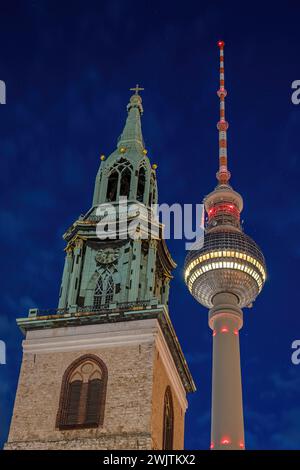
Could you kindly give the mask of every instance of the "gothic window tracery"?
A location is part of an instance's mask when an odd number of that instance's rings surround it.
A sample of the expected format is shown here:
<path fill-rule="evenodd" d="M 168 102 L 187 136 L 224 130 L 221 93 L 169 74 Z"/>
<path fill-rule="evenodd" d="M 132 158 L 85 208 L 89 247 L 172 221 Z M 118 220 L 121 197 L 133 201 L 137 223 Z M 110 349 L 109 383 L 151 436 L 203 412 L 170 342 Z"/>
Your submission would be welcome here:
<path fill-rule="evenodd" d="M 103 288 L 103 282 L 101 277 L 99 277 L 96 285 L 94 297 L 94 305 L 95 309 L 99 309 L 101 307 L 103 294 L 104 289 Z"/>
<path fill-rule="evenodd" d="M 95 309 L 100 309 L 104 305 L 106 305 L 112 302 L 114 294 L 115 286 L 113 278 L 113 274 L 110 268 L 99 268 L 98 272 L 99 274 L 94 294 L 94 301 L 93 305 Z"/>
<path fill-rule="evenodd" d="M 132 164 L 127 160 L 123 158 L 117 161 L 109 171 L 108 178 L 107 193 L 106 198 L 108 202 L 113 202 L 117 200 L 119 196 L 124 196 L 129 197 L 130 191 L 132 171 Z"/>
<path fill-rule="evenodd" d="M 106 392 L 107 376 L 107 369 L 104 363 L 97 356 L 91 355 L 85 355 L 73 362 L 66 371 L 63 378 L 59 408 L 57 418 L 57 427 L 60 429 L 68 429 L 97 427 L 103 423 Z"/>

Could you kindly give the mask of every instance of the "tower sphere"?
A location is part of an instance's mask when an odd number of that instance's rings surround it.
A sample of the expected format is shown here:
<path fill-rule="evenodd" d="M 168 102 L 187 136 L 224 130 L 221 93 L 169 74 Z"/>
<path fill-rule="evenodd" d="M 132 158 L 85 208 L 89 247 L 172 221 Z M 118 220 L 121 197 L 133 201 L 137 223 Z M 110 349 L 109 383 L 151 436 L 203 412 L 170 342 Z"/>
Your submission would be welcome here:
<path fill-rule="evenodd" d="M 213 299 L 215 295 L 224 292 L 234 294 L 237 299 L 237 303 L 240 308 L 250 306 L 260 292 L 266 279 L 266 265 L 262 251 L 254 241 L 243 232 L 240 222 L 240 216 L 243 206 L 243 201 L 241 195 L 232 189 L 229 183 L 223 184 L 219 183 L 215 190 L 208 194 L 204 200 L 204 205 L 207 216 L 205 226 L 204 244 L 201 248 L 190 250 L 185 261 L 185 281 L 190 292 L 198 302 L 209 308 L 213 308 Z M 223 173 L 230 175 L 227 169 Z M 219 170 L 217 177 L 221 174 Z"/>
<path fill-rule="evenodd" d="M 210 309 L 213 305 L 213 299 L 216 294 L 224 292 L 231 293 L 237 297 L 239 308 L 250 306 L 260 292 L 266 279 L 266 270 L 264 257 L 259 247 L 251 238 L 241 231 L 237 231 L 223 228 L 217 229 L 205 234 L 203 247 L 198 250 L 191 250 L 186 257 L 185 266 L 185 281 L 191 294 L 195 297 L 198 302 Z"/>

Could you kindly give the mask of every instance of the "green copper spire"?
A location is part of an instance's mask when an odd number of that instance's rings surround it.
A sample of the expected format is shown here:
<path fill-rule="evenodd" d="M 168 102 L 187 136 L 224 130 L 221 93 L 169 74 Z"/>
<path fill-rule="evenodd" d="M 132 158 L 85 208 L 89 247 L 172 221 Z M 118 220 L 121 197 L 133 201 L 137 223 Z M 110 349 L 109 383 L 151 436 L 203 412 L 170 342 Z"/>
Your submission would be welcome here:
<path fill-rule="evenodd" d="M 124 129 L 118 141 L 118 148 L 130 149 L 133 147 L 137 147 L 144 148 L 144 144 L 141 127 L 141 120 L 140 118 L 143 113 L 142 101 L 141 97 L 138 92 L 145 89 L 138 86 L 140 85 L 136 85 L 136 87 L 129 90 L 136 92 L 131 96 L 130 101 L 127 106 L 128 115 Z"/>
<path fill-rule="evenodd" d="M 157 301 L 167 307 L 171 272 L 175 265 L 169 253 L 164 240 L 159 238 L 162 231 L 153 216 L 153 205 L 157 203 L 158 196 L 156 174 L 156 166 L 151 166 L 147 151 L 144 147 L 141 128 L 142 100 L 138 92 L 143 89 L 136 85 L 127 107 L 128 114 L 125 125 L 116 149 L 105 160 L 102 157 L 96 180 L 93 204 L 89 211 L 74 223 L 64 236 L 67 243 L 65 264 L 58 308 L 81 307 L 90 307 L 94 309 L 110 308 L 111 303 L 116 309 L 119 303 Z M 97 227 L 101 220 L 98 210 L 100 205 L 107 204 L 116 211 L 110 213 L 110 221 L 115 222 L 114 237 L 108 238 L 100 238 Z M 134 208 L 125 224 L 132 222 L 134 216 L 140 227 L 140 232 L 146 235 L 140 239 L 132 237 L 124 228 L 124 201 L 127 197 L 129 207 Z M 157 225 L 157 236 L 152 238 L 146 231 L 144 221 L 146 217 Z M 119 205 L 121 200 L 123 210 L 120 214 Z"/>
<path fill-rule="evenodd" d="M 101 163 L 96 178 L 93 202 L 94 207 L 101 203 L 112 202 L 117 202 L 121 196 L 126 196 L 129 200 L 141 202 L 147 206 L 157 203 L 156 166 L 151 167 L 147 151 L 145 148 L 141 126 L 141 116 L 143 112 L 142 99 L 138 92 L 144 89 L 137 85 L 129 90 L 134 91 L 127 106 L 128 116 L 122 133 L 118 140 L 117 147 L 109 156 L 107 159 L 101 158 Z"/>

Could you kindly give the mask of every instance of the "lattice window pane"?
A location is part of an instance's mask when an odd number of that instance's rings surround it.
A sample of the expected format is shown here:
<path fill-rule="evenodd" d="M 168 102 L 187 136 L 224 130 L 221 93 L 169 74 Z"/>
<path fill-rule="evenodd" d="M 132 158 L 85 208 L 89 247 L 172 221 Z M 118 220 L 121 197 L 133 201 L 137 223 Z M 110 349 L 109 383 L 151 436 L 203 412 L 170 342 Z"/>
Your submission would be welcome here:
<path fill-rule="evenodd" d="M 97 425 L 99 421 L 100 409 L 101 398 L 102 386 L 102 381 L 99 379 L 96 379 L 89 381 L 88 388 L 87 402 L 86 407 L 86 411 L 85 424 Z"/>
<path fill-rule="evenodd" d="M 114 290 L 114 283 L 111 275 L 107 280 L 106 291 L 105 299 L 105 303 L 109 303 L 112 302 L 113 298 Z"/>
<path fill-rule="evenodd" d="M 80 399 L 82 387 L 82 381 L 77 380 L 69 384 L 69 389 L 67 405 L 66 416 L 65 424 L 70 426 L 77 425 L 79 421 L 79 413 Z"/>
<path fill-rule="evenodd" d="M 103 294 L 104 293 L 103 282 L 102 278 L 100 276 L 99 278 L 95 289 L 94 300 L 94 308 L 98 309 L 101 307 Z"/>

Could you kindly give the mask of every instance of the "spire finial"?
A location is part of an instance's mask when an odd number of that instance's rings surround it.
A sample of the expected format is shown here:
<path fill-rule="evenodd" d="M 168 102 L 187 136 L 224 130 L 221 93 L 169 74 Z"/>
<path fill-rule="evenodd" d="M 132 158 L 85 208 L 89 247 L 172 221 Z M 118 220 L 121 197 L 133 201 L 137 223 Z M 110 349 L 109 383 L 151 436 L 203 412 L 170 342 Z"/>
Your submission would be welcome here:
<path fill-rule="evenodd" d="M 139 88 L 139 84 L 136 84 L 136 87 L 130 88 L 130 91 L 134 91 L 135 93 L 135 95 L 139 95 L 139 91 L 144 91 L 144 88 L 140 87 Z"/>
<path fill-rule="evenodd" d="M 224 48 L 225 44 L 224 41 L 218 41 L 218 46 L 220 50 L 220 86 L 217 94 L 220 100 L 220 119 L 217 126 L 219 133 L 219 170 L 216 176 L 220 184 L 227 184 L 231 176 L 227 166 L 227 135 L 228 123 L 225 118 L 225 99 L 227 92 L 225 88 L 224 65 Z"/>
<path fill-rule="evenodd" d="M 135 88 L 130 88 L 130 91 L 134 91 L 134 94 L 130 98 L 127 108 L 128 114 L 125 126 L 121 135 L 118 141 L 118 147 L 121 148 L 122 147 L 127 148 L 131 145 L 136 144 L 140 147 L 144 148 L 144 144 L 142 135 L 141 124 L 141 116 L 143 113 L 142 99 L 140 95 L 139 96 L 139 91 L 145 90 L 137 84 Z"/>
<path fill-rule="evenodd" d="M 140 112 L 140 114 L 143 114 L 142 99 L 139 93 L 139 91 L 143 91 L 144 89 L 137 84 L 135 87 L 131 88 L 130 87 L 130 91 L 134 91 L 134 94 L 131 96 L 130 101 L 127 106 L 128 113 L 132 108 L 138 108 Z"/>

